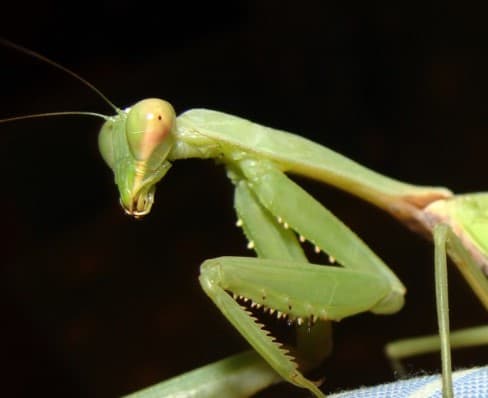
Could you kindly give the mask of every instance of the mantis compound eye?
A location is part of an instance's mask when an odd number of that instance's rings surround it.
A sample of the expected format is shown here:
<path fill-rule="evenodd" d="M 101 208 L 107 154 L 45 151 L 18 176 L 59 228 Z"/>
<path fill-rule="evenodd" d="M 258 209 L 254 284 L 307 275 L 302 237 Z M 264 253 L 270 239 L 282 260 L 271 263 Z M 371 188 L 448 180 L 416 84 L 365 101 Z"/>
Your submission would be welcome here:
<path fill-rule="evenodd" d="M 113 170 L 115 162 L 114 155 L 113 135 L 114 127 L 112 120 L 105 122 L 100 132 L 98 137 L 98 141 L 99 149 L 103 159 L 109 167 Z"/>
<path fill-rule="evenodd" d="M 153 98 L 140 101 L 131 108 L 127 116 L 126 135 L 130 151 L 136 160 L 150 163 L 148 167 L 155 166 L 165 159 L 174 142 L 173 132 L 176 118 L 174 109 L 168 102 L 158 99 Z"/>

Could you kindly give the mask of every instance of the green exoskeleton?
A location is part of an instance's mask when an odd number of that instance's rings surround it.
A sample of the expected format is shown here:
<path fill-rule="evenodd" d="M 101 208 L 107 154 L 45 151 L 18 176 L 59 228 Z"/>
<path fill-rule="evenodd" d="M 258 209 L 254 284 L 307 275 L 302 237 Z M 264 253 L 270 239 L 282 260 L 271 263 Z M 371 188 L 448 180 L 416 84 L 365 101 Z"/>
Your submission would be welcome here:
<path fill-rule="evenodd" d="M 149 213 L 153 202 L 155 185 L 166 173 L 174 161 L 190 158 L 215 159 L 225 166 L 228 176 L 235 187 L 235 206 L 238 222 L 259 259 L 230 257 L 207 260 L 201 267 L 200 282 L 204 290 L 227 318 L 276 372 L 284 379 L 298 386 L 307 388 L 317 396 L 323 395 L 315 384 L 304 377 L 298 370 L 292 358 L 276 344 L 236 299 L 249 300 L 252 306 L 264 308 L 299 325 L 337 320 L 365 311 L 386 314 L 398 311 L 403 305 L 405 288 L 388 267 L 351 231 L 320 204 L 286 176 L 285 172 L 295 173 L 323 181 L 355 194 L 380 206 L 402 220 L 415 224 L 415 210 L 436 199 L 450 196 L 446 189 L 416 187 L 395 181 L 371 171 L 328 149 L 296 135 L 268 128 L 231 115 L 204 109 L 189 110 L 177 118 L 170 104 L 160 99 L 146 99 L 105 122 L 99 136 L 100 152 L 114 173 L 123 207 L 128 214 L 139 217 Z M 309 264 L 299 243 L 310 241 L 318 251 L 324 251 L 342 267 Z M 314 338 L 314 332 L 300 338 Z"/>
<path fill-rule="evenodd" d="M 149 212 L 154 199 L 155 184 L 164 176 L 174 161 L 190 158 L 214 159 L 225 166 L 229 178 L 235 187 L 235 205 L 238 221 L 248 240 L 248 247 L 255 250 L 260 259 L 229 257 L 207 260 L 201 266 L 200 282 L 204 290 L 238 331 L 282 378 L 298 386 L 307 388 L 317 396 L 323 395 L 314 383 L 306 379 L 297 369 L 291 357 L 275 343 L 249 313 L 235 299 L 250 300 L 252 307 L 261 307 L 300 326 L 336 320 L 365 311 L 383 314 L 395 313 L 403 306 L 405 288 L 388 267 L 351 231 L 320 204 L 286 176 L 285 172 L 298 174 L 328 183 L 381 207 L 414 230 L 433 236 L 435 246 L 436 290 L 442 353 L 444 396 L 452 396 L 446 272 L 446 249 L 484 305 L 488 310 L 488 284 L 484 274 L 488 268 L 488 194 L 454 196 L 445 188 L 419 187 L 401 183 L 374 172 L 324 147 L 296 135 L 262 126 L 231 115 L 204 109 L 189 110 L 177 118 L 171 104 L 159 99 L 146 99 L 105 122 L 99 136 L 100 152 L 114 172 L 123 208 L 129 214 L 139 218 Z M 438 337 L 429 337 L 391 344 L 386 351 L 394 359 L 439 348 Z M 309 264 L 300 246 L 305 241 L 311 242 L 317 251 L 324 251 L 341 267 Z M 458 331 L 453 337 L 454 345 L 479 344 L 486 341 L 487 327 Z M 324 339 L 312 332 L 298 335 L 303 340 L 316 338 L 318 343 Z M 173 383 L 159 386 L 161 392 L 175 387 Z M 301 345 L 315 345 L 312 340 Z M 209 395 L 215 395 L 219 389 L 210 391 Z"/>
<path fill-rule="evenodd" d="M 171 104 L 159 99 L 146 99 L 125 110 L 116 109 L 116 115 L 106 119 L 99 134 L 99 146 L 103 159 L 113 171 L 124 211 L 137 218 L 148 214 L 154 201 L 155 187 L 176 161 L 190 158 L 213 159 L 224 166 L 228 177 L 235 188 L 234 206 L 237 214 L 237 223 L 259 258 L 225 257 L 207 260 L 201 265 L 199 278 L 202 288 L 223 314 L 254 349 L 191 372 L 135 394 L 141 397 L 165 396 L 232 397 L 248 396 L 282 379 L 308 390 L 318 397 L 324 396 L 317 384 L 307 379 L 298 368 L 294 356 L 308 369 L 318 364 L 329 351 L 329 322 L 367 311 L 379 314 L 390 314 L 402 309 L 406 289 L 395 275 L 367 245 L 336 217 L 299 186 L 287 177 L 287 173 L 302 175 L 336 187 L 384 209 L 410 228 L 433 238 L 435 245 L 436 289 L 443 368 L 444 396 L 452 396 L 446 273 L 446 250 L 488 310 L 488 284 L 485 277 L 488 261 L 488 194 L 456 196 L 444 188 L 414 186 L 397 181 L 370 170 L 327 148 L 294 134 L 262 126 L 228 114 L 204 109 L 189 110 L 177 117 Z M 297 348 L 292 355 L 271 336 L 248 310 L 258 307 L 297 326 Z M 439 338 L 430 337 L 395 343 L 388 347 L 388 353 L 394 359 L 438 348 Z M 300 245 L 307 241 L 330 256 L 330 265 L 310 264 Z M 462 345 L 466 334 L 470 336 L 469 344 L 480 344 L 488 333 L 485 328 L 460 332 L 451 336 L 456 345 Z M 43 56 L 2 41 L 6 44 L 45 60 Z"/>

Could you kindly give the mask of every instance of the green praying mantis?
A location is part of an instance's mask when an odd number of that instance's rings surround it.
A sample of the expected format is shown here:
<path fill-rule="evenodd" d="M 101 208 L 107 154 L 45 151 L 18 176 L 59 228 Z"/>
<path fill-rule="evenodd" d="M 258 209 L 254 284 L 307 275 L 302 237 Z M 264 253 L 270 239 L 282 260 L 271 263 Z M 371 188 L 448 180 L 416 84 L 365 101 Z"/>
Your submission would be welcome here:
<path fill-rule="evenodd" d="M 255 251 L 259 258 L 223 257 L 207 260 L 200 267 L 200 283 L 202 288 L 227 319 L 254 349 L 196 370 L 135 394 L 139 397 L 166 396 L 216 396 L 237 397 L 248 396 L 282 379 L 309 391 L 317 397 L 324 396 L 317 383 L 306 378 L 298 367 L 295 358 L 299 359 L 305 370 L 314 368 L 329 352 L 328 332 L 330 322 L 367 311 L 379 314 L 390 314 L 400 310 L 404 302 L 405 287 L 397 277 L 361 239 L 329 211 L 298 185 L 287 177 L 287 172 L 320 181 L 356 196 L 386 211 L 413 230 L 434 239 L 435 252 L 436 290 L 444 396 L 453 397 L 452 391 L 446 272 L 446 252 L 451 257 L 484 306 L 488 309 L 488 283 L 484 274 L 488 271 L 488 194 L 454 195 L 446 188 L 417 186 L 400 182 L 377 173 L 323 146 L 294 134 L 262 126 L 232 115 L 205 109 L 192 109 L 177 117 L 170 103 L 154 98 L 141 101 L 123 111 L 113 105 L 96 89 L 85 81 L 115 109 L 115 116 L 78 112 L 60 112 L 26 117 L 80 114 L 102 117 L 105 121 L 99 133 L 99 146 L 102 157 L 113 172 L 124 212 L 138 219 L 148 214 L 154 201 L 156 184 L 163 178 L 175 161 L 192 158 L 211 159 L 224 166 L 228 177 L 235 188 L 234 206 L 237 214 L 237 226 L 241 227 L 248 241 L 248 248 Z M 260 309 L 284 319 L 297 328 L 297 347 L 292 354 L 272 337 L 249 310 Z M 393 360 L 439 348 L 439 339 L 435 336 L 392 343 L 386 351 Z M 457 345 L 463 345 L 467 334 L 470 344 L 487 343 L 488 327 L 453 332 L 451 339 Z M 308 240 L 317 251 L 329 254 L 330 265 L 310 264 L 301 246 Z M 39 54 L 2 40 L 4 44 L 46 61 L 81 80 L 78 76 Z"/>

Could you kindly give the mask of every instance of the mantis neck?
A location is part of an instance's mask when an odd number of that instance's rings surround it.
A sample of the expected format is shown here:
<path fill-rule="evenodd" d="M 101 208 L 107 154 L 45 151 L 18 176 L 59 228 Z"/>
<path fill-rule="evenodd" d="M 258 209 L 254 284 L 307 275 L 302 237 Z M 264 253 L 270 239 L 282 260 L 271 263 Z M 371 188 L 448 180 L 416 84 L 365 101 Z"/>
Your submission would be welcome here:
<path fill-rule="evenodd" d="M 204 136 L 198 132 L 181 124 L 178 123 L 174 132 L 176 139 L 174 145 L 168 156 L 168 160 L 172 161 L 175 160 L 193 158 L 199 158 L 203 159 L 216 158 L 222 153 L 221 146 L 215 141 Z"/>

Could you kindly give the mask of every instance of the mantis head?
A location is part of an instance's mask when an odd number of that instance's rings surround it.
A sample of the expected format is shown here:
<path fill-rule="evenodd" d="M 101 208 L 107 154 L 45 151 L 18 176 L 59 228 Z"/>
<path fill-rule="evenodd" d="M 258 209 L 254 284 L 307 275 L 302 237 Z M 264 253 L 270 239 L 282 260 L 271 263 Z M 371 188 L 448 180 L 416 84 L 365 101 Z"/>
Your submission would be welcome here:
<path fill-rule="evenodd" d="M 95 112 L 75 111 L 49 112 L 1 119 L 0 123 L 36 118 L 56 116 L 89 116 L 98 117 L 106 120 L 99 133 L 99 149 L 103 158 L 114 173 L 120 194 L 120 200 L 125 212 L 137 218 L 149 213 L 154 199 L 155 185 L 166 173 L 171 165 L 167 160 L 169 154 L 175 142 L 174 132 L 176 120 L 174 109 L 168 102 L 153 98 L 140 101 L 130 108 L 123 111 L 119 109 L 99 90 L 92 84 L 74 72 L 41 54 L 16 44 L 0 37 L 0 45 L 8 47 L 42 61 L 80 81 L 97 95 L 118 113 L 115 117 L 109 117 Z"/>
<path fill-rule="evenodd" d="M 115 116 L 106 121 L 100 130 L 98 142 L 102 157 L 114 173 L 115 179 L 120 195 L 120 202 L 126 213 L 137 218 L 144 216 L 150 212 L 154 199 L 155 185 L 166 173 L 171 166 L 167 158 L 175 142 L 174 132 L 176 118 L 174 109 L 168 102 L 153 98 L 140 101 L 130 108 L 120 112 Z"/>

